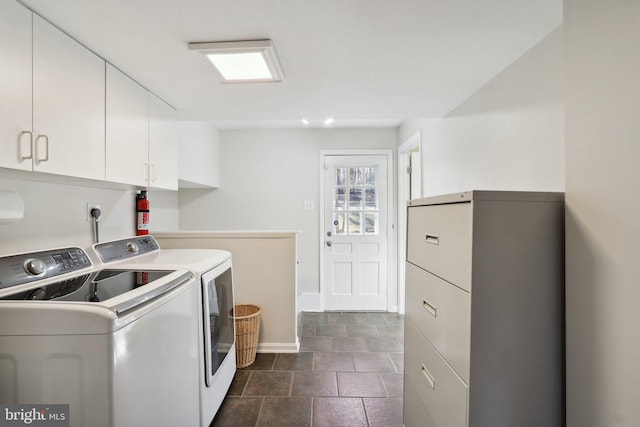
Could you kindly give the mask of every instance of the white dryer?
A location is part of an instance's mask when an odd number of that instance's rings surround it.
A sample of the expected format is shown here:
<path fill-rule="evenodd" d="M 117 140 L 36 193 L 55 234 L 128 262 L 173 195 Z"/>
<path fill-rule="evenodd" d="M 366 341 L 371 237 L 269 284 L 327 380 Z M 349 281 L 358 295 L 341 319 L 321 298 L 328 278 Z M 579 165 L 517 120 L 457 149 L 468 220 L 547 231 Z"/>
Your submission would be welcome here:
<path fill-rule="evenodd" d="M 198 314 L 198 350 L 200 426 L 208 427 L 216 414 L 228 390 L 236 371 L 235 325 L 231 313 L 234 303 L 232 264 L 232 256 L 228 251 L 208 249 L 161 249 L 153 236 L 138 236 L 132 238 L 96 244 L 93 248 L 95 262 L 111 268 L 144 270 L 185 269 L 195 274 L 198 285 L 197 301 L 194 309 Z M 123 255 L 123 248 L 127 249 Z"/>

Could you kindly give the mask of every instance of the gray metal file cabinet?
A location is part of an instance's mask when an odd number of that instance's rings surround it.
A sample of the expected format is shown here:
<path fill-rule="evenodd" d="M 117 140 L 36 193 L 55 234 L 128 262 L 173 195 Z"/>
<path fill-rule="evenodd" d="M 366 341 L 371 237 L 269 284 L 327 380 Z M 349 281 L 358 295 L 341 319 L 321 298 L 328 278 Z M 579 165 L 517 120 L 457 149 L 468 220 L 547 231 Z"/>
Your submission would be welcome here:
<path fill-rule="evenodd" d="M 564 194 L 560 193 L 473 191 L 410 201 L 408 205 L 407 226 L 404 423 L 406 427 L 531 427 L 563 425 L 563 395 L 564 379 L 563 362 Z"/>

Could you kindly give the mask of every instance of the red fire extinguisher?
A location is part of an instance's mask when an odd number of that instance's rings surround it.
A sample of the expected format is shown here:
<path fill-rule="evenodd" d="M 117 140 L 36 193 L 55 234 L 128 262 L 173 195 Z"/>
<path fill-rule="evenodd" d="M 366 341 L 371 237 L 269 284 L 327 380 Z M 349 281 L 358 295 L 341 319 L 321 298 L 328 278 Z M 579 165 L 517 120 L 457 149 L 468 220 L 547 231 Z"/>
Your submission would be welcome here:
<path fill-rule="evenodd" d="M 147 191 L 143 190 L 137 194 L 136 201 L 137 225 L 136 235 L 149 235 L 149 209 L 150 205 L 146 195 Z"/>

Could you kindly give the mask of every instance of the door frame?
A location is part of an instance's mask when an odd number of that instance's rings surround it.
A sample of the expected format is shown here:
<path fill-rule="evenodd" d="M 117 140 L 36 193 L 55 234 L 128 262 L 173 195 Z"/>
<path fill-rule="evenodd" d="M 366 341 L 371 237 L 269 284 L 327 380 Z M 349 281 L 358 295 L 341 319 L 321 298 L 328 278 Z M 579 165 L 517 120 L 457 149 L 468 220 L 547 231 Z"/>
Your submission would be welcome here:
<path fill-rule="evenodd" d="M 401 315 L 405 313 L 405 270 L 404 266 L 406 261 L 406 200 L 410 197 L 409 190 L 409 181 L 406 169 L 410 164 L 409 154 L 417 147 L 421 157 L 421 165 L 425 163 L 422 160 L 422 137 L 420 129 L 404 141 L 398 148 L 398 192 L 398 256 L 397 261 L 399 266 L 397 276 L 398 282 L 398 311 Z M 421 183 L 421 196 L 424 196 L 422 181 Z"/>
<path fill-rule="evenodd" d="M 397 243 L 396 228 L 395 224 L 396 218 L 394 214 L 396 211 L 394 179 L 395 175 L 393 166 L 394 156 L 394 149 L 355 149 L 351 150 L 320 150 L 320 182 L 319 215 L 320 225 L 319 229 L 320 259 L 319 269 L 320 273 L 320 310 L 325 312 L 325 296 L 326 290 L 324 272 L 325 257 L 324 252 L 324 245 L 326 234 L 325 211 L 324 207 L 325 199 L 325 157 L 330 156 L 386 156 L 387 162 L 387 225 L 386 229 L 388 250 L 387 251 L 387 312 L 397 312 L 398 305 L 397 258 L 396 253 Z"/>

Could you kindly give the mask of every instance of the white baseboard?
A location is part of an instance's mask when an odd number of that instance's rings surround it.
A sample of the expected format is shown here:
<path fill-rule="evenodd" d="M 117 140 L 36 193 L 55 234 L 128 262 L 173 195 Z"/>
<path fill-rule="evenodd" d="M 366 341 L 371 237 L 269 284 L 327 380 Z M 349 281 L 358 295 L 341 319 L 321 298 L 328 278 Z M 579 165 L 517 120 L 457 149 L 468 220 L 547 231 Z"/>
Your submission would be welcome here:
<path fill-rule="evenodd" d="M 260 353 L 299 353 L 300 343 L 298 342 L 296 343 L 258 343 L 257 352 Z"/>
<path fill-rule="evenodd" d="M 299 296 L 298 303 L 299 308 L 303 311 L 310 312 L 320 312 L 324 311 L 322 303 L 321 294 L 319 293 L 304 293 Z"/>
<path fill-rule="evenodd" d="M 321 293 L 304 293 L 299 295 L 298 300 L 298 307 L 301 311 L 310 312 L 323 312 L 324 308 L 322 302 Z M 394 313 L 399 311 L 397 305 L 393 305 L 388 308 L 388 312 L 394 312 Z"/>

